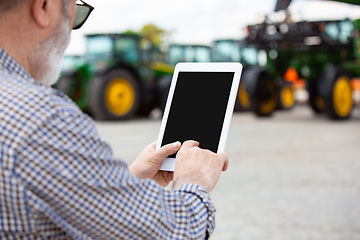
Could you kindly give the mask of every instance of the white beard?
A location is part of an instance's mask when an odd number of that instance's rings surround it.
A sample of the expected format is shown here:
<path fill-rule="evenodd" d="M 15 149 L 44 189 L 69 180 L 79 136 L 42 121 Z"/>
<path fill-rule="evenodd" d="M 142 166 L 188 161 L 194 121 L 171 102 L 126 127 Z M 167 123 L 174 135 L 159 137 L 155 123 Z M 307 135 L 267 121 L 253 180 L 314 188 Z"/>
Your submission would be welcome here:
<path fill-rule="evenodd" d="M 37 65 L 34 78 L 39 82 L 45 85 L 50 86 L 55 83 L 58 79 L 61 70 L 63 57 L 66 49 L 70 41 L 70 27 L 69 20 L 64 17 L 58 24 L 56 30 L 48 39 L 41 43 L 36 47 L 32 58 L 33 64 Z"/>

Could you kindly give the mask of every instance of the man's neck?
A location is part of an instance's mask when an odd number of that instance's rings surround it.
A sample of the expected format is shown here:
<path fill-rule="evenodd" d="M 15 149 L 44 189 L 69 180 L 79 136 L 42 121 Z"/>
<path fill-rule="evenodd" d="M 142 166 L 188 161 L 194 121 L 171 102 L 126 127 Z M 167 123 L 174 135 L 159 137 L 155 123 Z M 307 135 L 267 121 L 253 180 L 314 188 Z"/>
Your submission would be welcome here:
<path fill-rule="evenodd" d="M 29 34 L 30 29 L 25 29 L 24 26 L 25 26 L 24 21 L 27 21 L 27 15 L 21 12 L 21 8 L 20 10 L 15 9 L 8 12 L 2 13 L 0 17 L 0 32 L 5 34 L 0 34 L 0 47 L 6 51 L 9 55 L 31 75 L 31 61 L 32 49 L 34 49 L 33 42 L 34 42 L 32 38 L 33 34 Z"/>

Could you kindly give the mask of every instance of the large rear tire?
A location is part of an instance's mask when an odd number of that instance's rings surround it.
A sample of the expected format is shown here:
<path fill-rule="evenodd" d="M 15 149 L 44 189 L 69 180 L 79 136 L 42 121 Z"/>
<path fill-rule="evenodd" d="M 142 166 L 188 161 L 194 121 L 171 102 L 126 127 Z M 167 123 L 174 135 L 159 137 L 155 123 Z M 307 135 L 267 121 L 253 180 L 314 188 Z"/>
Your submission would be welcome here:
<path fill-rule="evenodd" d="M 278 97 L 277 88 L 274 80 L 270 79 L 267 73 L 263 70 L 259 68 L 249 68 L 244 74 L 244 78 L 246 82 L 247 86 L 247 91 L 249 95 L 250 99 L 251 109 L 256 115 L 260 117 L 264 117 L 271 116 L 275 110 L 277 105 L 277 99 Z"/>
<path fill-rule="evenodd" d="M 325 109 L 327 114 L 331 119 L 338 120 L 342 120 L 347 119 L 350 117 L 353 107 L 353 93 L 350 81 L 350 76 L 341 69 L 337 67 L 334 67 L 327 70 L 324 74 L 321 80 L 322 88 L 322 94 L 324 98 L 325 102 Z"/>
<path fill-rule="evenodd" d="M 95 119 L 108 120 L 124 120 L 132 117 L 138 112 L 141 102 L 140 87 L 138 82 L 134 76 L 128 71 L 124 69 L 113 69 L 100 77 L 93 79 L 89 87 L 89 108 L 90 112 Z"/>

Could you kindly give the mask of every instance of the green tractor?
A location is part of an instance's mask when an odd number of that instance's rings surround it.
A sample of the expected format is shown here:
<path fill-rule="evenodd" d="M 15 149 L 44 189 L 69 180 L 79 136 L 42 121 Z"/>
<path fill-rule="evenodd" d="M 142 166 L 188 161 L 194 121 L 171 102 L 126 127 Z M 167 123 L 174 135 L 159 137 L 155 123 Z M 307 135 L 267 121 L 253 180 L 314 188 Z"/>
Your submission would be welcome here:
<path fill-rule="evenodd" d="M 161 57 L 161 52 L 154 47 L 151 42 L 136 34 L 123 34 L 91 34 L 86 36 L 87 44 L 86 48 L 85 63 L 79 67 L 74 71 L 63 73 L 59 81 L 55 87 L 69 96 L 83 111 L 88 113 L 96 119 L 109 120 L 121 120 L 130 118 L 136 115 L 147 115 L 155 107 L 162 104 L 161 102 L 167 94 L 161 84 L 161 82 L 169 82 L 175 67 L 157 60 Z"/>
<path fill-rule="evenodd" d="M 258 65 L 258 52 L 256 48 L 250 47 L 245 46 L 243 41 L 234 39 L 221 39 L 213 41 L 212 47 L 212 62 L 238 62 L 242 63 L 243 67 L 243 72 L 245 72 L 249 67 Z M 250 109 L 250 100 L 247 92 L 246 91 L 246 83 L 242 75 L 239 87 L 238 94 L 234 110 L 237 111 L 246 111 Z"/>
<path fill-rule="evenodd" d="M 266 62 L 259 60 L 259 55 L 261 59 L 261 53 L 264 53 L 252 46 L 247 44 L 245 40 L 222 39 L 220 40 L 214 40 L 212 48 L 212 61 L 217 62 L 238 62 L 242 63 L 243 67 L 243 71 L 238 92 L 238 97 L 235 106 L 235 111 L 247 111 L 251 109 L 250 97 L 247 91 L 247 83 L 249 84 L 246 78 L 250 77 L 247 72 L 251 72 L 255 69 L 259 69 L 259 65 L 265 65 Z M 284 81 L 287 79 L 281 79 L 276 82 L 277 92 L 279 92 L 279 98 L 277 101 L 277 109 L 283 109 L 287 110 L 292 108 L 295 104 L 294 90 L 291 83 Z"/>
<path fill-rule="evenodd" d="M 276 109 L 279 93 L 275 83 L 285 76 L 289 69 L 295 70 L 299 77 L 306 80 L 309 94 L 309 104 L 316 114 L 324 112 L 332 119 L 347 119 L 351 114 L 353 106 L 353 93 L 350 81 L 352 77 L 360 77 L 359 50 L 359 38 L 360 20 L 350 21 L 349 19 L 325 21 L 310 21 L 292 22 L 290 14 L 281 22 L 273 22 L 267 19 L 262 23 L 248 26 L 247 44 L 255 47 L 259 50 L 265 50 L 267 54 L 267 65 L 263 68 L 254 68 L 244 73 L 248 83 L 247 89 L 254 112 L 260 116 L 268 116 Z M 287 8 L 291 1 L 278 1 L 276 10 Z"/>

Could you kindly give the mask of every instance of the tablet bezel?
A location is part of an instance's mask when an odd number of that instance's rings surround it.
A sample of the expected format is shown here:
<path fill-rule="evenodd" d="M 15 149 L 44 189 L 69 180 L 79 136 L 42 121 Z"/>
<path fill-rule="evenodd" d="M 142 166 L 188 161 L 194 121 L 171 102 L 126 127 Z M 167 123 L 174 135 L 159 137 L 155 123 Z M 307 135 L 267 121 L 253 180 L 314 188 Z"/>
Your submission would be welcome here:
<path fill-rule="evenodd" d="M 231 121 L 232 115 L 237 94 L 240 81 L 241 73 L 243 68 L 241 64 L 237 62 L 232 62 L 228 63 L 180 63 L 176 64 L 170 87 L 168 96 L 163 116 L 157 141 L 156 150 L 158 150 L 161 146 L 166 125 L 175 89 L 178 78 L 179 72 L 234 72 L 234 75 L 230 92 L 227 106 L 222 129 L 218 146 L 217 153 L 224 152 Z M 161 165 L 160 170 L 167 171 L 174 171 L 175 164 L 176 158 L 166 158 Z"/>

